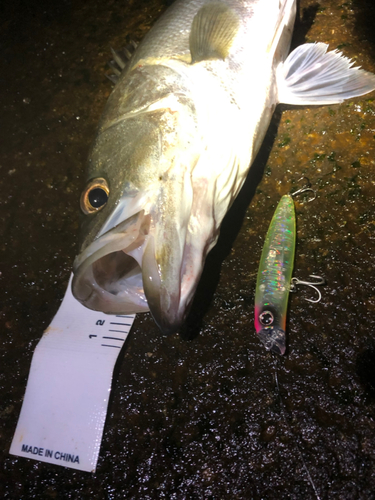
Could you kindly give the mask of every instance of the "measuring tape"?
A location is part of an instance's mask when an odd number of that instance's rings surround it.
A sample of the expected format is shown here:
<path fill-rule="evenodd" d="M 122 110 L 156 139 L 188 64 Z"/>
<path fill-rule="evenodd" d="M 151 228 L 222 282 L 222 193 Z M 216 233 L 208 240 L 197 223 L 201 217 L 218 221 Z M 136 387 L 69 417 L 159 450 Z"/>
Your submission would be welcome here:
<path fill-rule="evenodd" d="M 130 331 L 135 315 L 108 315 L 87 309 L 74 298 L 71 292 L 72 275 L 62 303 L 51 324 L 45 331 L 34 352 L 22 408 L 10 450 L 10 454 L 85 471 L 94 472 L 96 468 L 107 410 L 111 387 L 113 369 L 120 351 Z"/>

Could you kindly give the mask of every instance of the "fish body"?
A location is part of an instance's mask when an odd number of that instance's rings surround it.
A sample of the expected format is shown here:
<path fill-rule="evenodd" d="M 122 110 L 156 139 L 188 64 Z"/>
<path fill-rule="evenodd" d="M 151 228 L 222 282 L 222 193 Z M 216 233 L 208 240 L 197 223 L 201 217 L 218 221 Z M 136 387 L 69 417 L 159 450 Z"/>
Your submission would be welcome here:
<path fill-rule="evenodd" d="M 255 309 L 254 314 L 255 328 L 260 339 L 267 349 L 280 354 L 284 354 L 286 347 L 285 331 L 288 300 L 290 290 L 295 253 L 296 233 L 295 212 L 293 198 L 289 195 L 284 195 L 277 206 L 268 230 L 262 252 L 257 279 L 255 299 Z"/>
<path fill-rule="evenodd" d="M 207 254 L 217 241 L 222 219 L 238 193 L 266 132 L 275 107 L 279 101 L 298 103 L 332 103 L 375 89 L 375 78 L 359 69 L 354 75 L 348 62 L 335 53 L 327 53 L 324 44 L 304 46 L 287 57 L 295 18 L 296 0 L 259 0 L 233 1 L 177 0 L 159 20 L 141 43 L 115 86 L 104 111 L 88 162 L 87 185 L 80 200 L 83 211 L 80 252 L 74 263 L 73 295 L 87 307 L 108 313 L 127 314 L 150 310 L 157 324 L 165 332 L 175 332 L 187 316 Z M 326 82 L 322 74 L 326 69 L 330 75 Z"/>

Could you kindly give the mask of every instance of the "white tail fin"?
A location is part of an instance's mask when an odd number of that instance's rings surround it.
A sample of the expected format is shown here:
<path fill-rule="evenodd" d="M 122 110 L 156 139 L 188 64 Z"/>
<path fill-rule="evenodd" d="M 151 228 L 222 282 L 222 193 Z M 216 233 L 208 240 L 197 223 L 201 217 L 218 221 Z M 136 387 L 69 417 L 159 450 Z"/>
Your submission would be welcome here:
<path fill-rule="evenodd" d="M 303 105 L 308 104 L 330 104 L 339 103 L 346 99 L 363 95 L 375 89 L 375 75 L 356 67 L 351 67 L 356 64 L 337 50 L 327 52 L 328 45 L 321 43 L 301 45 L 291 52 L 285 62 L 280 64 L 277 69 L 277 79 L 279 102 L 289 104 Z"/>

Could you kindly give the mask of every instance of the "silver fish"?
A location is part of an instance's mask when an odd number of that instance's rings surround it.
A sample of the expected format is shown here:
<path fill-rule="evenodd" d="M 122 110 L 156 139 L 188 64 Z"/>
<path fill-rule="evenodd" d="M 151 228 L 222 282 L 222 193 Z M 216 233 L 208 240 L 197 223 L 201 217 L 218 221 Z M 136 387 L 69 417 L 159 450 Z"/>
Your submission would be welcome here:
<path fill-rule="evenodd" d="M 217 241 L 222 220 L 239 191 L 264 137 L 276 105 L 280 102 L 295 104 L 330 104 L 375 90 L 375 76 L 357 68 L 337 51 L 328 52 L 325 44 L 306 44 L 297 48 L 287 57 L 295 18 L 296 0 L 224 0 L 220 1 L 178 0 L 162 16 L 138 47 L 118 81 L 106 105 L 89 158 L 86 187 L 82 193 L 81 204 L 84 214 L 80 252 L 74 263 L 73 295 L 86 307 L 108 313 L 124 314 L 150 311 L 157 324 L 165 332 L 177 331 L 187 315 L 208 253 Z"/>

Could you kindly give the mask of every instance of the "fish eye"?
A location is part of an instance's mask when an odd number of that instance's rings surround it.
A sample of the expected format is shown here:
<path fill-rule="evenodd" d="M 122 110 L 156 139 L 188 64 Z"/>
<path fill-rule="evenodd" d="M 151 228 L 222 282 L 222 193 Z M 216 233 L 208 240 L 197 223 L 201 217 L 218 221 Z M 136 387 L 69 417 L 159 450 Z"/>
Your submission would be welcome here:
<path fill-rule="evenodd" d="M 80 201 L 81 210 L 82 210 L 84 214 L 91 214 L 96 212 L 102 209 L 106 204 L 108 200 L 109 194 L 109 189 L 107 181 L 103 178 L 97 178 L 90 181 L 82 193 Z"/>
<path fill-rule="evenodd" d="M 263 311 L 259 316 L 259 320 L 262 325 L 265 326 L 269 326 L 273 324 L 274 318 L 273 314 L 269 311 Z"/>

